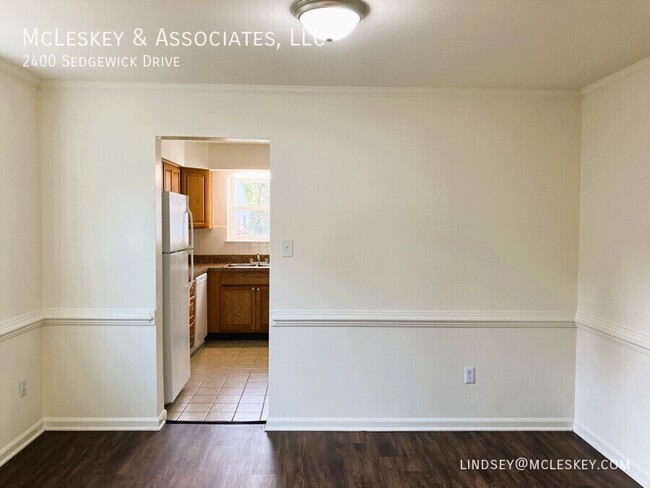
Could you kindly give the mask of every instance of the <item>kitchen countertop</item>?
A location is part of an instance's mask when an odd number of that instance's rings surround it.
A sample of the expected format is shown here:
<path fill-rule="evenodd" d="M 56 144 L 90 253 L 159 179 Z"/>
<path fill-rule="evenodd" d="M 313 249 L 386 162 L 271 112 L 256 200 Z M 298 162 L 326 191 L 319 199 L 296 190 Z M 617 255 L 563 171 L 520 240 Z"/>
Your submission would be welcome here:
<path fill-rule="evenodd" d="M 195 264 L 194 271 L 194 277 L 195 279 L 199 276 L 204 274 L 207 273 L 208 269 L 212 268 L 216 268 L 226 266 L 223 264 Z"/>
<path fill-rule="evenodd" d="M 260 273 L 269 272 L 269 268 L 226 268 L 227 263 L 203 263 L 197 264 L 195 263 L 194 279 L 206 273 L 211 269 L 224 269 L 230 272 L 240 272 L 251 273 L 249 272 Z"/>

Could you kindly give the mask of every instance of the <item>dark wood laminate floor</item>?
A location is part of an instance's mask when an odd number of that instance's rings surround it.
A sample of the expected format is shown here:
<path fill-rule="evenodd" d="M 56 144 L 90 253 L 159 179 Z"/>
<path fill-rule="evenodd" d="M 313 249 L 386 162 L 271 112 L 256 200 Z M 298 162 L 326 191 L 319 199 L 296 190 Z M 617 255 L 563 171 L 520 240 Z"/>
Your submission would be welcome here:
<path fill-rule="evenodd" d="M 536 487 L 625 487 L 639 486 L 620 471 L 574 471 L 460 470 L 460 461 L 472 458 L 515 459 L 521 456 L 537 459 L 603 459 L 596 451 L 571 432 L 535 432 L 337 433 L 265 433 L 263 425 L 186 425 L 167 425 L 162 432 L 47 432 L 0 469 L 0 487 L 241 487 Z"/>

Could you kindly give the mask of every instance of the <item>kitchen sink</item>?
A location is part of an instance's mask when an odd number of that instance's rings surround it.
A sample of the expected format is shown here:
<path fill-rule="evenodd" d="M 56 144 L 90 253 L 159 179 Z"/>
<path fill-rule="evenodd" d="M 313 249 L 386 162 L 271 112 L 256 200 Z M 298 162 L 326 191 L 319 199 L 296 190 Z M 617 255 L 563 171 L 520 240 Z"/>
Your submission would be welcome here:
<path fill-rule="evenodd" d="M 233 268 L 244 269 L 259 268 L 266 269 L 270 268 L 270 263 L 254 262 L 256 263 L 232 263 L 226 264 L 225 268 Z"/>

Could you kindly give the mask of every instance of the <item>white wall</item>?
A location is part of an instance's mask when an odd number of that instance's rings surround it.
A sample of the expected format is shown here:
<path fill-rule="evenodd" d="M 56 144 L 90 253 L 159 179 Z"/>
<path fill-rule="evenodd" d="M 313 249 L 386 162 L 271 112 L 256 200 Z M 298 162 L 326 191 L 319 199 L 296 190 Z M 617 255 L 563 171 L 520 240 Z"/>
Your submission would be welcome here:
<path fill-rule="evenodd" d="M 157 403 L 156 362 L 156 328 L 151 326 L 87 325 L 47 325 L 44 331 L 44 408 L 45 424 L 48 429 L 65 429 L 69 427 L 93 430 L 100 429 L 157 429 L 159 411 Z"/>
<path fill-rule="evenodd" d="M 573 416 L 575 330 L 571 329 L 427 328 L 396 327 L 335 327 L 330 329 L 282 328 L 274 331 L 272 347 L 272 415 L 268 426 L 273 429 L 371 429 L 388 430 L 433 429 L 538 428 L 543 429 L 570 428 Z M 475 366 L 477 381 L 475 385 L 463 385 L 463 366 Z M 280 358 L 288 358 L 284 365 Z"/>
<path fill-rule="evenodd" d="M 90 113 L 76 113 L 75 103 L 62 97 L 46 95 L 43 107 L 44 125 L 50 129 L 52 122 L 62 124 L 60 129 L 43 131 L 42 148 L 47 157 L 42 173 L 42 195 L 45 202 L 42 228 L 44 245 L 43 302 L 48 322 L 44 345 L 45 394 L 44 413 L 47 428 L 67 428 L 71 418 L 78 428 L 114 428 L 139 422 L 140 428 L 156 428 L 162 408 L 156 399 L 157 380 L 156 363 L 156 327 L 151 318 L 156 308 L 156 231 L 154 190 L 156 182 L 154 136 L 147 138 L 148 151 L 141 155 L 133 154 L 128 139 L 123 139 L 113 120 Z M 119 105 L 111 109 L 104 107 L 115 116 L 119 113 L 129 116 L 128 101 L 104 100 Z M 141 112 L 132 128 L 145 124 L 147 115 Z"/>
<path fill-rule="evenodd" d="M 37 424 L 42 416 L 41 330 L 37 328 L 17 335 L 18 327 L 29 327 L 41 319 L 42 296 L 41 277 L 41 209 L 38 140 L 39 136 L 38 119 L 39 91 L 34 84 L 16 75 L 5 74 L 12 70 L 0 63 L 0 120 L 2 124 L 0 131 L 0 207 L 2 215 L 2 237 L 0 241 L 0 399 L 0 466 L 20 444 L 40 428 Z M 27 378 L 28 386 L 27 396 L 18 398 L 19 378 Z"/>
<path fill-rule="evenodd" d="M 613 457 L 629 458 L 633 464 L 633 476 L 650 487 L 650 391 L 647 384 L 650 373 L 650 119 L 650 64 L 647 60 L 588 89 L 583 100 L 583 135 L 578 322 L 581 329 L 578 334 L 576 392 L 576 430 L 600 449 Z"/>
<path fill-rule="evenodd" d="M 415 415 L 431 418 L 456 412 L 477 417 L 507 416 L 511 419 L 572 419 L 573 331 L 549 328 L 573 315 L 576 303 L 577 245 L 580 141 L 580 101 L 573 95 L 515 92 L 317 90 L 227 89 L 183 90 L 177 87 L 70 84 L 47 87 L 43 120 L 48 159 L 43 196 L 49 202 L 44 217 L 45 305 L 53 310 L 150 309 L 155 307 L 155 220 L 156 204 L 154 136 L 180 134 L 270 139 L 273 180 L 271 301 L 273 311 L 388 310 L 460 311 L 474 316 L 467 331 L 436 322 L 438 328 L 373 325 L 364 328 L 274 327 L 271 332 L 271 418 L 297 421 L 308 414 L 336 420 L 371 414 L 378 420 Z M 58 408 L 67 415 L 99 416 L 112 411 L 131 416 L 142 415 L 139 405 L 150 405 L 150 389 L 142 384 L 155 378 L 124 378 L 124 391 L 141 391 L 127 399 L 111 390 L 98 391 L 94 408 Z M 134 338 L 88 327 L 76 333 L 88 340 L 86 355 L 102 357 L 102 350 L 129 349 Z M 74 394 L 78 381 L 61 370 L 52 372 L 58 395 Z M 460 360 L 477 365 L 478 386 L 460 387 Z M 69 329 L 47 329 L 58 354 L 68 355 Z M 365 411 L 359 394 L 348 398 L 351 382 L 359 382 L 374 377 L 365 390 L 374 407 Z M 493 313 L 505 313 L 516 329 L 481 328 Z M 520 369 L 535 375 L 538 395 L 511 396 L 527 391 L 526 380 L 511 373 Z M 295 238 L 295 258 L 280 258 L 280 240 Z M 452 345 L 446 352 L 459 360 L 444 366 L 436 357 L 447 338 Z M 338 359 L 354 368 L 348 381 L 336 375 Z M 144 348 L 141 363 L 152 358 L 145 331 L 138 334 Z M 111 367 L 107 360 L 94 364 L 97 373 Z M 453 397 L 437 402 L 453 382 Z M 471 406 L 460 403 L 471 397 Z"/>

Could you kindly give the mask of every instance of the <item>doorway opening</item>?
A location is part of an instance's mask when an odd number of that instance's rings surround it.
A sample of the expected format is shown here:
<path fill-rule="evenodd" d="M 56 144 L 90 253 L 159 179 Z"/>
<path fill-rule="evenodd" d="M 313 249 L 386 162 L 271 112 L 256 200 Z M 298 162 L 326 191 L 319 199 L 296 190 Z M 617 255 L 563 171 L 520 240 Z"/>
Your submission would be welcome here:
<path fill-rule="evenodd" d="M 159 387 L 168 422 L 211 423 L 266 423 L 269 407 L 268 385 L 269 376 L 270 212 L 271 198 L 270 141 L 266 139 L 250 139 L 179 137 L 156 138 L 157 172 L 157 187 L 159 195 L 159 257 L 157 267 L 159 324 Z"/>

